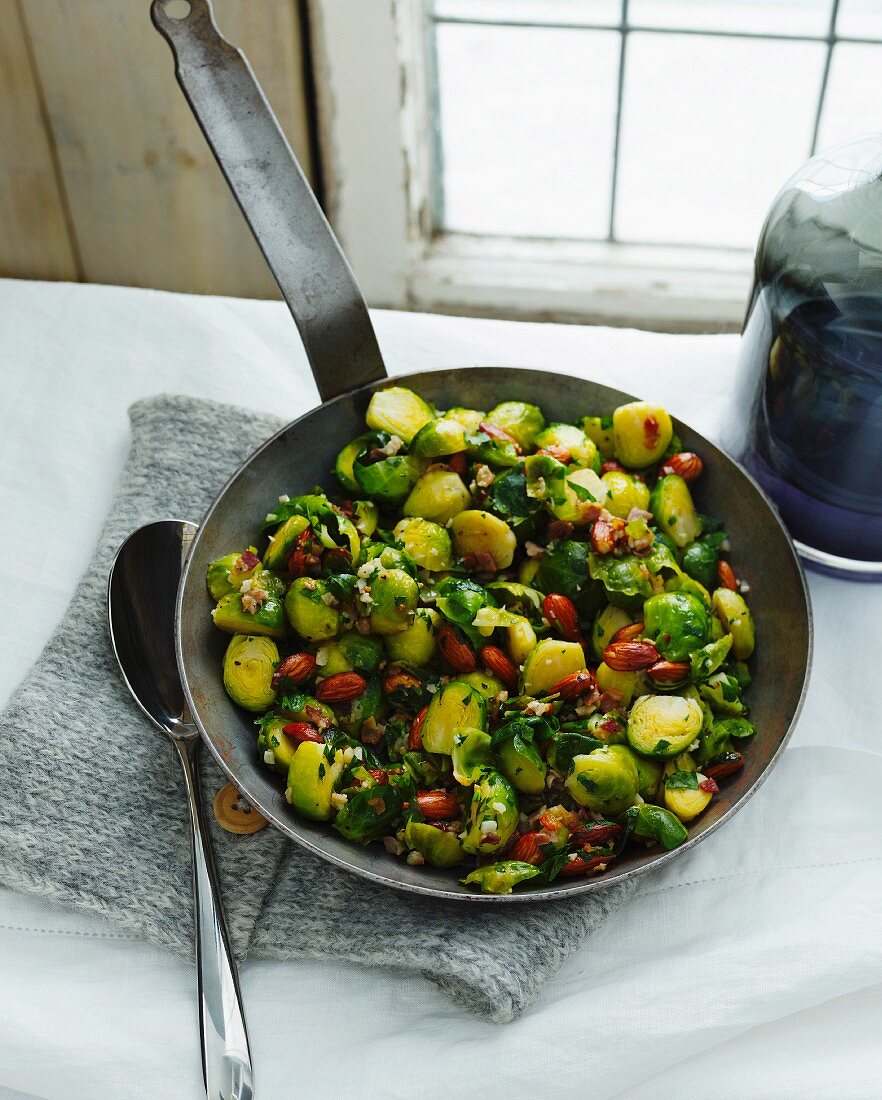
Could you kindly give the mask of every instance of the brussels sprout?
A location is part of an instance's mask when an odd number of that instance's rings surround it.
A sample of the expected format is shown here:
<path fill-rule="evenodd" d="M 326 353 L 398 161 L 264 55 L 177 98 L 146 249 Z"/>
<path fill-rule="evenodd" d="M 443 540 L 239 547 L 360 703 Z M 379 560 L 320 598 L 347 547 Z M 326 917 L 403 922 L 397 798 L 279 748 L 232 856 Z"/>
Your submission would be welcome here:
<path fill-rule="evenodd" d="M 453 563 L 451 539 L 447 530 L 438 524 L 421 518 L 404 518 L 396 526 L 393 533 L 396 540 L 403 542 L 405 551 L 416 565 L 430 571 L 439 572 L 449 570 Z"/>
<path fill-rule="evenodd" d="M 627 519 L 633 508 L 645 510 L 649 504 L 650 492 L 645 483 L 636 476 L 620 470 L 612 470 L 603 474 L 601 480 L 605 486 L 608 497 L 605 506 L 614 516 Z"/>
<path fill-rule="evenodd" d="M 427 608 L 417 608 L 412 622 L 404 630 L 394 634 L 388 634 L 383 639 L 387 655 L 391 661 L 408 664 L 417 668 L 422 668 L 429 664 L 435 654 L 436 648 L 435 636 L 440 619 L 436 610 Z"/>
<path fill-rule="evenodd" d="M 453 407 L 444 414 L 445 419 L 452 419 L 461 424 L 467 432 L 472 433 L 478 431 L 480 424 L 485 418 L 485 413 L 477 410 L 460 407 Z"/>
<path fill-rule="evenodd" d="M 366 415 L 366 422 L 369 428 L 390 432 L 408 444 L 423 426 L 434 418 L 434 413 L 430 406 L 420 397 L 409 389 L 397 385 L 387 389 L 375 392 L 370 401 Z"/>
<path fill-rule="evenodd" d="M 612 416 L 585 416 L 579 422 L 579 427 L 585 432 L 586 436 L 594 442 L 603 458 L 611 460 L 616 458 L 615 442 L 613 420 Z"/>
<path fill-rule="evenodd" d="M 507 608 L 521 615 L 541 615 L 542 594 L 534 588 L 519 582 L 507 580 L 493 581 L 486 586 L 487 590 Z"/>
<path fill-rule="evenodd" d="M 726 588 L 717 588 L 713 594 L 713 606 L 726 632 L 732 636 L 732 654 L 738 660 L 746 660 L 753 652 L 755 644 L 755 630 L 752 616 L 741 594 Z"/>
<path fill-rule="evenodd" d="M 523 667 L 523 694 L 531 696 L 538 696 L 546 693 L 563 678 L 586 668 L 586 658 L 581 644 L 549 638 L 539 642 L 527 657 Z"/>
<path fill-rule="evenodd" d="M 445 831 L 431 824 L 418 822 L 412 819 L 407 822 L 405 830 L 405 841 L 409 848 L 420 853 L 429 864 L 441 868 L 450 868 L 462 862 L 464 855 L 461 843 L 455 833 Z"/>
<path fill-rule="evenodd" d="M 732 646 L 732 635 L 724 635 L 723 637 L 709 643 L 691 655 L 691 674 L 693 679 L 697 681 L 703 680 L 719 669 L 725 660 Z"/>
<path fill-rule="evenodd" d="M 376 530 L 379 520 L 379 508 L 375 502 L 364 500 L 354 501 L 354 511 L 355 515 L 354 522 L 356 529 L 360 535 L 369 538 Z"/>
<path fill-rule="evenodd" d="M 335 785 L 343 770 L 343 753 L 325 744 L 306 741 L 301 743 L 295 752 L 289 769 L 286 796 L 291 805 L 304 816 L 313 820 L 325 821 L 331 819 L 335 811 L 332 799 Z"/>
<path fill-rule="evenodd" d="M 715 732 L 737 740 L 750 738 L 756 735 L 756 727 L 749 721 L 742 717 L 731 717 L 715 720 L 713 727 Z"/>
<path fill-rule="evenodd" d="M 641 468 L 657 461 L 664 455 L 673 435 L 673 427 L 669 414 L 661 406 L 639 401 L 635 401 L 618 407 L 613 414 L 616 456 L 626 466 Z"/>
<path fill-rule="evenodd" d="M 307 722 L 315 724 L 327 724 L 336 720 L 332 708 L 308 695 L 294 692 L 282 694 L 278 701 L 279 708 L 289 717 L 288 721 Z"/>
<path fill-rule="evenodd" d="M 526 537 L 534 527 L 534 518 L 542 507 L 542 502 L 533 498 L 528 495 L 526 478 L 521 469 L 510 468 L 499 473 L 487 489 L 487 506 L 495 514 L 508 522 L 518 537 Z"/>
<path fill-rule="evenodd" d="M 284 521 L 269 538 L 268 544 L 264 552 L 263 559 L 264 566 L 268 569 L 281 570 L 285 568 L 297 538 L 309 527 L 309 521 L 305 516 L 293 515 Z"/>
<path fill-rule="evenodd" d="M 245 580 L 254 577 L 255 570 L 259 568 L 260 562 L 255 553 L 251 549 L 244 555 L 233 553 L 210 562 L 207 569 L 206 581 L 209 592 L 214 600 L 218 601 L 232 592 L 238 591 Z"/>
<path fill-rule="evenodd" d="M 289 718 L 277 715 L 264 715 L 259 721 L 258 751 L 262 760 L 276 772 L 286 775 L 298 744 L 283 731 L 289 723 Z"/>
<path fill-rule="evenodd" d="M 458 513 L 452 520 L 451 531 L 454 547 L 458 557 L 465 558 L 471 554 L 481 554 L 488 553 L 492 556 L 496 569 L 505 569 L 512 563 L 517 544 L 516 539 L 508 524 L 486 511 L 468 509 Z"/>
<path fill-rule="evenodd" d="M 745 714 L 746 708 L 741 699 L 739 683 L 734 677 L 720 670 L 711 676 L 706 682 L 700 685 L 699 690 L 701 697 L 709 703 L 713 711 L 733 716 Z"/>
<path fill-rule="evenodd" d="M 402 508 L 403 515 L 431 520 L 443 525 L 469 506 L 471 502 L 471 495 L 460 477 L 452 471 L 443 469 L 430 469 L 421 476 L 412 489 Z"/>
<path fill-rule="evenodd" d="M 718 578 L 719 545 L 722 540 L 718 534 L 713 534 L 698 539 L 684 551 L 682 559 L 682 567 L 685 573 L 701 584 L 707 590 L 717 584 Z"/>
<path fill-rule="evenodd" d="M 532 741 L 532 731 L 523 724 L 517 724 L 517 728 L 510 737 L 504 739 L 496 745 L 497 758 L 500 771 L 517 790 L 529 794 L 540 794 L 544 791 L 547 772 L 547 766 Z M 531 735 L 529 741 L 524 735 L 528 730 Z"/>
<path fill-rule="evenodd" d="M 327 643 L 320 648 L 317 655 L 321 675 L 327 677 L 341 672 L 354 671 L 369 674 L 375 673 L 383 657 L 383 644 L 380 638 L 369 635 L 362 635 L 356 632 L 350 632 L 342 635 L 338 641 Z"/>
<path fill-rule="evenodd" d="M 664 800 L 666 808 L 672 812 L 684 823 L 692 820 L 705 810 L 711 800 L 712 792 L 701 790 L 700 779 L 691 756 L 685 752 L 678 759 L 667 766 L 664 788 Z"/>
<path fill-rule="evenodd" d="M 631 671 L 620 671 L 610 668 L 605 662 L 601 662 L 598 666 L 595 674 L 598 687 L 602 693 L 609 690 L 620 692 L 622 696 L 622 707 L 628 708 L 634 696 L 644 682 L 643 677 L 639 673 Z"/>
<path fill-rule="evenodd" d="M 596 443 L 586 435 L 582 429 L 569 424 L 553 423 L 539 433 L 534 442 L 537 448 L 547 448 L 551 446 L 562 447 L 569 452 L 572 462 L 580 466 L 593 468 L 599 473 L 600 462 Z"/>
<path fill-rule="evenodd" d="M 346 803 L 341 807 L 332 826 L 349 840 L 364 844 L 395 831 L 395 823 L 402 813 L 403 802 L 402 793 L 393 782 L 382 784 L 364 782 L 364 777 L 359 776 L 363 785 L 357 789 L 346 791 Z"/>
<path fill-rule="evenodd" d="M 607 488 L 593 469 L 581 468 L 571 471 L 555 458 L 544 454 L 535 454 L 527 457 L 524 462 L 527 496 L 542 501 L 556 518 L 581 527 L 590 522 L 596 512 L 594 505 L 607 503 Z"/>
<path fill-rule="evenodd" d="M 321 646 L 315 654 L 320 673 L 323 677 L 327 677 L 349 671 L 354 671 L 339 641 L 332 641 Z"/>
<path fill-rule="evenodd" d="M 664 590 L 674 592 L 683 592 L 697 599 L 702 606 L 709 609 L 711 605 L 711 597 L 704 585 L 680 570 L 677 574 L 666 576 L 664 583 Z"/>
<path fill-rule="evenodd" d="M 627 746 L 622 744 L 611 744 L 608 749 L 615 754 L 626 755 L 634 764 L 637 770 L 638 781 L 637 792 L 640 797 L 647 801 L 654 799 L 663 773 L 663 764 L 656 760 L 637 754 Z"/>
<path fill-rule="evenodd" d="M 340 622 L 340 612 L 328 602 L 332 598 L 327 580 L 302 577 L 294 580 L 289 589 L 284 602 L 285 613 L 292 628 L 303 638 L 313 641 L 321 641 L 331 638 L 338 633 Z"/>
<path fill-rule="evenodd" d="M 678 818 L 668 810 L 656 805 L 646 803 L 633 807 L 627 812 L 627 820 L 632 825 L 633 833 L 637 836 L 654 840 L 667 850 L 672 850 L 684 843 L 688 836 L 688 832 Z"/>
<path fill-rule="evenodd" d="M 544 558 L 540 557 L 531 558 L 527 557 L 519 564 L 517 576 L 520 583 L 529 586 L 535 583 L 541 562 Z"/>
<path fill-rule="evenodd" d="M 516 665 L 521 666 L 526 660 L 530 653 L 537 643 L 537 636 L 530 622 L 525 617 L 519 617 L 519 621 L 506 629 L 509 654 Z"/>
<path fill-rule="evenodd" d="M 625 744 L 627 740 L 626 733 L 627 720 L 622 712 L 618 710 L 613 710 L 606 713 L 598 711 L 590 715 L 581 727 L 585 734 L 597 739 L 602 744 Z"/>
<path fill-rule="evenodd" d="M 488 604 L 478 610 L 471 624 L 483 638 L 489 638 L 496 629 L 504 628 L 506 629 L 517 625 L 523 617 L 505 609 L 494 607 Z"/>
<path fill-rule="evenodd" d="M 515 792 L 508 780 L 498 772 L 488 768 L 482 770 L 474 785 L 467 834 L 463 841 L 463 850 L 470 854 L 488 854 L 503 848 L 514 832 L 518 821 L 518 804 Z"/>
<path fill-rule="evenodd" d="M 587 755 L 595 749 L 603 746 L 603 742 L 585 732 L 562 730 L 555 733 L 548 749 L 548 764 L 556 771 L 565 775 L 570 769 L 573 760 L 576 756 Z"/>
<path fill-rule="evenodd" d="M 692 653 L 706 644 L 709 634 L 709 619 L 706 609 L 697 598 L 684 592 L 666 592 L 647 599 L 644 604 L 645 635 L 654 642 L 662 656 L 669 661 L 681 661 L 689 659 Z"/>
<path fill-rule="evenodd" d="M 603 556 L 592 553 L 588 555 L 588 568 L 591 578 L 601 582 L 611 603 L 637 613 L 642 609 L 643 601 L 653 594 L 652 584 L 646 573 L 650 567 L 646 564 L 647 559 L 641 559 L 633 555 L 625 555 L 619 558 L 611 556 Z"/>
<path fill-rule="evenodd" d="M 589 544 L 573 540 L 565 540 L 552 545 L 538 561 L 535 577 L 536 586 L 543 593 L 560 593 L 574 598 L 585 586 L 589 579 Z"/>
<path fill-rule="evenodd" d="M 483 695 L 470 684 L 455 681 L 451 681 L 432 697 L 422 728 L 422 740 L 424 749 L 428 752 L 452 755 L 456 734 L 467 729 L 487 729 L 487 704 Z"/>
<path fill-rule="evenodd" d="M 280 599 L 275 595 L 269 595 L 265 601 L 252 612 L 245 609 L 241 592 L 230 592 L 220 600 L 211 613 L 215 626 L 228 633 L 239 634 L 263 635 L 275 638 L 282 638 L 285 632 L 283 607 Z"/>
<path fill-rule="evenodd" d="M 701 523 L 694 506 L 689 488 L 685 481 L 677 475 L 672 474 L 659 478 L 650 496 L 649 508 L 660 530 L 668 535 L 678 548 L 684 548 L 694 541 L 701 532 Z"/>
<path fill-rule="evenodd" d="M 649 756 L 672 757 L 683 751 L 697 738 L 703 723 L 703 712 L 700 704 L 693 699 L 675 695 L 640 696 L 634 703 L 629 714 L 627 733 L 629 743 L 634 750 Z"/>
<path fill-rule="evenodd" d="M 356 458 L 365 448 L 373 445 L 378 442 L 377 433 L 367 433 L 359 436 L 347 444 L 338 454 L 335 465 L 335 473 L 343 488 L 351 492 L 358 492 L 360 487 L 355 478 L 354 465 Z"/>
<path fill-rule="evenodd" d="M 524 450 L 531 448 L 536 438 L 545 426 L 545 419 L 540 409 L 536 405 L 515 401 L 506 401 L 492 408 L 486 416 L 485 421 L 504 430 L 515 439 Z"/>
<path fill-rule="evenodd" d="M 452 757 L 453 775 L 457 782 L 464 786 L 470 786 L 479 778 L 480 770 L 491 765 L 491 738 L 489 734 L 480 729 L 468 728 L 454 735 Z"/>
<path fill-rule="evenodd" d="M 507 860 L 481 866 L 459 881 L 464 885 L 479 885 L 482 892 L 499 895 L 512 893 L 513 887 L 540 874 L 540 868 L 526 862 Z"/>
<path fill-rule="evenodd" d="M 385 635 L 393 634 L 406 630 L 411 621 L 419 599 L 419 588 L 416 581 L 402 569 L 380 569 L 370 577 L 370 621 L 371 629 L 374 633 Z"/>
<path fill-rule="evenodd" d="M 452 682 L 456 682 L 466 684 L 478 691 L 487 702 L 493 700 L 503 689 L 503 683 L 492 675 L 483 671 L 475 671 L 456 676 Z"/>
<path fill-rule="evenodd" d="M 617 815 L 624 812 L 636 799 L 638 784 L 638 774 L 636 765 L 631 757 L 613 752 L 610 747 L 604 746 L 586 755 L 575 756 L 565 782 L 566 787 L 573 799 L 581 805 L 603 814 Z"/>
<path fill-rule="evenodd" d="M 325 495 L 314 493 L 293 498 L 279 504 L 267 516 L 261 530 L 267 531 L 276 528 L 290 517 L 297 515 L 305 517 L 309 522 L 317 539 L 321 545 L 329 549 L 344 547 L 354 560 L 359 556 L 360 538 L 354 525 L 340 509 L 329 501 Z"/>
<path fill-rule="evenodd" d="M 513 441 L 495 439 L 482 430 L 466 435 L 467 455 L 476 462 L 492 466 L 512 469 L 518 467 L 520 461 L 518 449 Z"/>
<path fill-rule="evenodd" d="M 231 699 L 239 705 L 251 711 L 264 711 L 275 702 L 276 693 L 272 686 L 272 679 L 279 656 L 275 642 L 266 636 L 238 634 L 231 639 L 223 658 L 223 684 Z"/>
<path fill-rule="evenodd" d="M 609 603 L 608 605 L 599 612 L 595 619 L 591 634 L 592 652 L 601 661 L 605 649 L 610 643 L 613 637 L 619 630 L 632 623 L 631 617 L 625 610 Z"/>
<path fill-rule="evenodd" d="M 466 446 L 466 433 L 464 427 L 455 419 L 447 417 L 429 421 L 421 428 L 411 442 L 410 452 L 421 457 L 433 458 L 450 455 L 463 451 Z"/>
<path fill-rule="evenodd" d="M 371 497 L 390 505 L 398 504 L 407 498 L 425 469 L 426 460 L 410 455 L 396 454 L 376 462 L 365 461 L 369 456 L 369 450 L 364 450 L 357 456 L 353 467 L 355 479 L 359 490 Z"/>

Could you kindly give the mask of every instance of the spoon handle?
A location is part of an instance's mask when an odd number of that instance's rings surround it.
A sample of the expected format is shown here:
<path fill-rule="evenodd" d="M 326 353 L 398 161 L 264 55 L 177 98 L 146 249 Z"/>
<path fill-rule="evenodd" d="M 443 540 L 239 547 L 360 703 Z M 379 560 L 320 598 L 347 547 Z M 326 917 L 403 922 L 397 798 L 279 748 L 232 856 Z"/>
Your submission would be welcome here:
<path fill-rule="evenodd" d="M 251 1057 L 237 972 L 220 903 L 217 877 L 198 779 L 198 753 L 200 742 L 198 737 L 174 740 L 185 775 L 190 810 L 200 1026 L 203 1072 L 208 1100 L 253 1100 L 253 1075 Z"/>

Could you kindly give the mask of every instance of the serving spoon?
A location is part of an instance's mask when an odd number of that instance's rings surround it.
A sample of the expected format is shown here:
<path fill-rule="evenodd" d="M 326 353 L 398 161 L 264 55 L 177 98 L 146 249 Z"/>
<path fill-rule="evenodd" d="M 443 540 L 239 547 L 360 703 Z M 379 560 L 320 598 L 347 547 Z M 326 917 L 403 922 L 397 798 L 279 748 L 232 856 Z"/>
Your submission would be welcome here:
<path fill-rule="evenodd" d="M 177 668 L 174 646 L 175 601 L 182 565 L 198 527 L 185 521 L 163 520 L 146 524 L 132 533 L 119 548 L 110 571 L 108 587 L 108 616 L 112 643 L 124 680 L 137 704 L 154 725 L 170 737 L 178 753 L 185 776 L 190 813 L 200 1030 L 203 1074 L 208 1100 L 253 1100 L 253 1071 L 238 978 L 219 898 L 219 890 L 198 779 L 199 733 L 187 710 Z"/>

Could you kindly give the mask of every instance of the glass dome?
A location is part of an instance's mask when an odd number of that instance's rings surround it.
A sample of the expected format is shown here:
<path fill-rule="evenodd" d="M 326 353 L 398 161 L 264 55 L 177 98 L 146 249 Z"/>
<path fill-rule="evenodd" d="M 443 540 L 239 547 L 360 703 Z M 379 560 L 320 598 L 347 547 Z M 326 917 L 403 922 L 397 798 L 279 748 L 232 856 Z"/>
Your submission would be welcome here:
<path fill-rule="evenodd" d="M 726 444 L 773 498 L 809 565 L 855 579 L 882 580 L 882 134 L 835 147 L 811 159 L 784 187 L 772 205 L 757 247 L 754 284 L 744 328 L 739 371 L 739 420 Z"/>

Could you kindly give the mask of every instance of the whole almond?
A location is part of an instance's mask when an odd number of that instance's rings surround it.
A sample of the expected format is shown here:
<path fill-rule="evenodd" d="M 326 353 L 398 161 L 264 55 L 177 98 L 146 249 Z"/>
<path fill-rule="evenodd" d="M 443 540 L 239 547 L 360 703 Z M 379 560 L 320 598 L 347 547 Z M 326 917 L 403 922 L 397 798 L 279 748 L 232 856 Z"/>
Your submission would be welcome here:
<path fill-rule="evenodd" d="M 388 673 L 384 678 L 382 682 L 383 691 L 390 694 L 398 690 L 405 690 L 420 689 L 422 683 L 417 676 L 400 668 L 396 668 Z"/>
<path fill-rule="evenodd" d="M 665 660 L 660 660 L 648 668 L 647 674 L 654 683 L 662 685 L 668 685 L 679 684 L 687 678 L 691 669 L 691 664 L 687 661 L 673 662 Z"/>
<path fill-rule="evenodd" d="M 563 700 L 571 700 L 586 694 L 594 689 L 596 685 L 594 676 L 587 668 L 570 674 L 559 681 L 548 691 L 549 695 L 558 694 Z"/>
<path fill-rule="evenodd" d="M 718 576 L 721 586 L 734 591 L 738 591 L 738 583 L 734 573 L 730 565 L 724 560 L 718 561 Z"/>
<path fill-rule="evenodd" d="M 454 818 L 460 813 L 460 805 L 454 794 L 441 790 L 425 790 L 417 792 L 416 800 L 420 810 L 427 820 L 442 820 Z"/>
<path fill-rule="evenodd" d="M 545 857 L 540 848 L 550 842 L 549 834 L 538 831 L 523 833 L 517 840 L 506 856 L 509 860 L 528 863 L 535 865 L 541 864 Z"/>
<path fill-rule="evenodd" d="M 552 627 L 560 636 L 569 641 L 577 642 L 581 640 L 578 622 L 578 615 L 575 605 L 567 596 L 557 593 L 551 593 L 542 600 L 542 612 Z"/>
<path fill-rule="evenodd" d="M 608 667 L 616 671 L 636 671 L 650 668 L 660 660 L 660 655 L 654 643 L 648 640 L 636 641 L 615 642 L 608 645 L 604 651 L 603 658 Z"/>
<path fill-rule="evenodd" d="M 320 702 L 331 703 L 349 701 L 358 697 L 366 690 L 366 680 L 360 674 L 353 672 L 343 672 L 329 677 L 321 682 L 316 691 L 316 697 Z"/>
<path fill-rule="evenodd" d="M 272 680 L 272 686 L 277 690 L 283 681 L 287 680 L 296 685 L 300 684 L 314 675 L 318 666 L 314 655 L 304 652 L 291 655 L 283 660 L 274 674 Z"/>
<path fill-rule="evenodd" d="M 423 746 L 422 739 L 422 727 L 428 711 L 427 705 L 419 711 L 413 720 L 411 724 L 408 740 L 408 750 L 415 751 L 421 750 Z"/>
<path fill-rule="evenodd" d="M 642 621 L 624 626 L 614 633 L 611 639 L 611 642 L 631 641 L 639 637 L 643 632 L 646 626 Z"/>
<path fill-rule="evenodd" d="M 445 661 L 457 671 L 463 673 L 475 671 L 477 664 L 475 655 L 469 646 L 459 638 L 451 624 L 445 623 L 440 628 L 437 635 L 437 647 Z"/>
<path fill-rule="evenodd" d="M 504 684 L 509 691 L 516 691 L 518 684 L 518 670 L 506 654 L 498 647 L 491 645 L 485 645 L 480 651 L 480 657 L 485 667 Z"/>
<path fill-rule="evenodd" d="M 693 482 L 699 477 L 703 470 L 703 462 L 699 455 L 693 452 L 679 452 L 668 458 L 660 468 L 660 475 L 674 474 L 680 477 L 687 483 Z"/>

